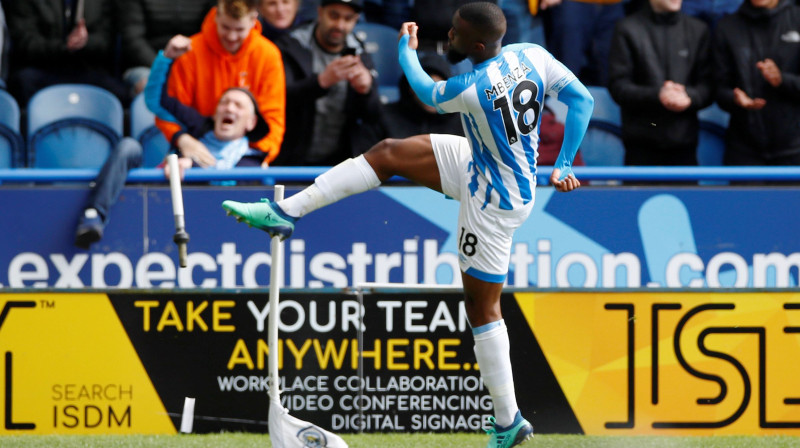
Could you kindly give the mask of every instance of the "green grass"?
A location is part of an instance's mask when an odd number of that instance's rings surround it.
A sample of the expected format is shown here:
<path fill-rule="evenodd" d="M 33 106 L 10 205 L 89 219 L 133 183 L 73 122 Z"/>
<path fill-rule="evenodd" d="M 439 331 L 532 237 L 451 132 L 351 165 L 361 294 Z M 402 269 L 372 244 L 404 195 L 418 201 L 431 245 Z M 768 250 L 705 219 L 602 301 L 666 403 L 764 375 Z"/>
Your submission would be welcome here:
<path fill-rule="evenodd" d="M 158 436 L 0 436 L 0 445 L 4 448 L 20 447 L 31 448 L 84 448 L 88 447 L 121 448 L 271 448 L 268 435 L 228 433 L 226 434 Z M 519 448 L 536 448 L 540 447 L 557 448 L 695 448 L 794 448 L 800 446 L 800 437 L 778 436 L 761 437 L 747 436 L 691 437 L 597 436 L 554 435 L 539 435 Z M 351 448 L 398 448 L 402 447 L 425 448 L 484 448 L 488 437 L 477 434 L 345 434 L 344 438 Z"/>

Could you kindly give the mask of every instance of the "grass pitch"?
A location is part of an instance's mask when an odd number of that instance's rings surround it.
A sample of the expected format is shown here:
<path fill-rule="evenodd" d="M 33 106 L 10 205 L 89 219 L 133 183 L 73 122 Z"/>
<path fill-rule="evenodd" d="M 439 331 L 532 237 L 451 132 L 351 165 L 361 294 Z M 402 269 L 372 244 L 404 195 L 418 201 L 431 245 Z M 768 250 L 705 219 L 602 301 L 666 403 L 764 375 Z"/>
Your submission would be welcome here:
<path fill-rule="evenodd" d="M 272 448 L 268 435 L 233 433 L 221 434 L 157 436 L 0 436 L 0 445 L 4 448 L 52 448 L 82 448 L 91 447 L 114 448 Z M 519 447 L 524 448 L 687 448 L 794 448 L 800 446 L 800 437 L 778 436 L 761 437 L 751 436 L 690 437 L 608 436 L 547 435 L 539 435 Z M 488 439 L 484 434 L 348 434 L 342 435 L 351 448 L 484 448 Z"/>

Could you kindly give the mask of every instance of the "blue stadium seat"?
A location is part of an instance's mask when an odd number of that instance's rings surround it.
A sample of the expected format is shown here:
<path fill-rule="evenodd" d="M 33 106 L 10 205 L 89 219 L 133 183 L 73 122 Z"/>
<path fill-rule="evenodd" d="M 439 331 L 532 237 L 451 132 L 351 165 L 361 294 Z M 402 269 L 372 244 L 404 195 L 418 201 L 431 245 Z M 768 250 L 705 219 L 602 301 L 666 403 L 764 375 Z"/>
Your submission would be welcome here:
<path fill-rule="evenodd" d="M 80 84 L 61 84 L 45 88 L 36 93 L 28 103 L 28 166 L 34 168 L 100 168 L 123 134 L 123 109 L 119 100 L 111 93 L 99 87 Z"/>
<path fill-rule="evenodd" d="M 700 166 L 722 166 L 725 149 L 725 136 L 729 121 L 729 113 L 721 109 L 716 103 L 697 112 L 700 123 L 700 128 L 697 152 L 698 162 Z"/>
<path fill-rule="evenodd" d="M 170 143 L 166 139 L 163 134 L 155 125 L 155 116 L 147 107 L 144 101 L 144 95 L 143 93 L 136 96 L 131 104 L 130 117 L 130 128 L 131 136 L 142 144 L 143 150 L 143 167 L 148 168 L 154 167 L 163 161 L 170 147 Z"/>
<path fill-rule="evenodd" d="M 398 82 L 402 74 L 402 70 L 399 63 L 397 47 L 398 43 L 398 31 L 381 23 L 356 23 L 354 31 L 356 36 L 364 43 L 365 50 L 370 56 L 374 62 L 378 75 L 377 79 L 382 100 L 390 98 L 399 98 Z"/>
<path fill-rule="evenodd" d="M 594 99 L 594 109 L 587 131 L 580 148 L 584 160 L 587 166 L 620 166 L 624 164 L 624 146 L 621 139 L 621 118 L 620 109 L 605 87 L 586 86 Z"/>
<path fill-rule="evenodd" d="M 24 164 L 24 142 L 20 133 L 20 109 L 15 99 L 4 90 L 0 90 L 0 168 L 22 167 Z"/>

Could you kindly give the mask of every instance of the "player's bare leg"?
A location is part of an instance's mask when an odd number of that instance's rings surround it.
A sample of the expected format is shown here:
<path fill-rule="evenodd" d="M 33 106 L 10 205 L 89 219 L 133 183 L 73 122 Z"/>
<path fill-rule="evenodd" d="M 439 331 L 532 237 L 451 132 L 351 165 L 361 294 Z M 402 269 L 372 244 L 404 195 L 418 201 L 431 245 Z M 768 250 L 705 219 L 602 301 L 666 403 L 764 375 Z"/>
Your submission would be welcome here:
<path fill-rule="evenodd" d="M 433 150 L 430 135 L 419 135 L 403 139 L 385 139 L 374 146 L 364 155 L 381 181 L 385 181 L 393 176 L 401 176 L 418 184 L 432 189 L 441 192 L 441 183 L 439 171 Z"/>
<path fill-rule="evenodd" d="M 295 221 L 310 212 L 338 201 L 351 195 L 363 192 L 378 186 L 384 181 L 396 175 L 402 176 L 421 185 L 441 192 L 441 182 L 429 135 L 421 135 L 403 139 L 387 139 L 380 142 L 362 156 L 346 160 L 317 177 L 314 183 L 299 193 L 276 204 L 264 199 L 258 203 L 241 203 L 233 201 L 224 201 L 222 205 L 228 214 L 234 215 L 239 221 L 285 239 L 293 233 Z"/>

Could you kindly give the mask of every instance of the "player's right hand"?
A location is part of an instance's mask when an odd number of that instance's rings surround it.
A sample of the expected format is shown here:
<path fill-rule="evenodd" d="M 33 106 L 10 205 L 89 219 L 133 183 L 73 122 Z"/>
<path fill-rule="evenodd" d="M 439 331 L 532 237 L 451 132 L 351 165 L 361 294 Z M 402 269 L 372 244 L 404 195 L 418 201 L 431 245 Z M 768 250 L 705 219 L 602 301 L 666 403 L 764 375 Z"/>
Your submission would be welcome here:
<path fill-rule="evenodd" d="M 398 39 L 402 39 L 403 35 L 409 35 L 408 48 L 415 51 L 418 47 L 418 40 L 417 35 L 418 27 L 415 22 L 406 22 L 402 24 L 398 38 Z"/>

